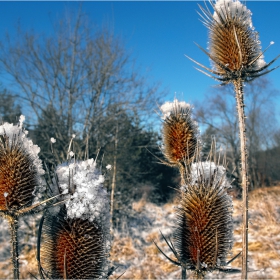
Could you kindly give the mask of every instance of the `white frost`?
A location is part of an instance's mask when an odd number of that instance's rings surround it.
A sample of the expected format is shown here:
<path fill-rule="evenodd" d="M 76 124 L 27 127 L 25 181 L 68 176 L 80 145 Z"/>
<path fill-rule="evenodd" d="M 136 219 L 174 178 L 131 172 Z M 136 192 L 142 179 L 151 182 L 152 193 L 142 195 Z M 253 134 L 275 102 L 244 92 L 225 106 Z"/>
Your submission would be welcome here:
<path fill-rule="evenodd" d="M 173 102 L 168 102 L 170 101 L 165 102 L 160 108 L 160 109 L 163 114 L 163 115 L 162 119 L 166 119 L 166 117 L 170 116 L 171 113 L 179 109 L 177 108 L 185 109 L 189 109 L 191 108 L 190 104 L 183 101 L 180 102 L 176 99 L 175 98 Z"/>
<path fill-rule="evenodd" d="M 32 156 L 34 166 L 35 166 L 39 175 L 43 175 L 45 172 L 42 167 L 42 161 L 39 159 L 38 154 L 40 152 L 40 148 L 36 145 L 33 144 L 32 140 L 26 137 L 26 136 L 28 132 L 27 131 L 22 129 L 22 125 L 25 118 L 22 114 L 19 121 L 19 125 L 15 125 L 8 123 L 7 122 L 0 126 L 0 135 L 7 135 L 9 138 L 9 144 L 11 145 L 13 141 L 13 140 L 17 140 L 18 142 L 22 144 L 22 146 L 28 154 Z"/>
<path fill-rule="evenodd" d="M 229 14 L 231 18 L 235 17 L 240 18 L 251 28 L 253 28 L 252 20 L 251 18 L 252 14 L 250 10 L 243 4 L 239 1 L 229 0 L 217 0 L 214 6 L 216 11 L 214 13 L 213 17 L 217 22 L 221 23 L 220 19 L 217 13 L 218 12 L 221 17 L 226 21 L 227 19 L 227 15 Z"/>
<path fill-rule="evenodd" d="M 112 167 L 109 163 L 106 167 L 107 170 L 111 170 Z"/>
<path fill-rule="evenodd" d="M 69 192 L 72 193 L 69 200 L 66 201 L 67 216 L 72 219 L 77 218 L 87 219 L 90 221 L 96 221 L 106 227 L 110 227 L 109 221 L 110 221 L 109 203 L 108 194 L 103 185 L 105 179 L 98 168 L 96 168 L 96 162 L 92 159 L 88 160 L 69 164 L 63 164 L 58 166 L 56 172 L 58 176 L 59 187 L 63 192 L 65 194 Z"/>
<path fill-rule="evenodd" d="M 19 119 L 20 127 L 22 127 L 23 123 L 25 120 L 25 116 L 23 115 L 21 115 Z"/>
<path fill-rule="evenodd" d="M 246 25 L 247 25 L 249 29 L 254 30 L 254 28 L 252 22 L 252 12 L 243 4 L 238 0 L 217 0 L 214 6 L 215 10 L 214 14 L 213 15 L 214 20 L 218 22 L 218 23 L 222 23 L 220 17 L 222 17 L 223 21 L 227 21 L 229 19 L 233 18 L 237 18 Z M 257 59 L 257 61 L 252 64 L 253 69 L 259 69 L 264 66 L 266 65 L 263 54 Z M 253 32 L 255 33 L 255 39 L 254 39 L 256 43 L 257 49 L 256 51 L 260 54 L 261 54 L 261 43 L 259 39 L 259 36 L 257 32 Z M 273 41 L 269 44 L 273 44 L 274 42 Z"/>
<path fill-rule="evenodd" d="M 231 185 L 226 176 L 226 169 L 222 166 L 218 165 L 218 167 L 214 162 L 206 161 L 205 162 L 201 162 L 193 163 L 191 167 L 191 184 L 195 184 L 200 181 L 201 181 L 201 178 L 205 180 L 210 179 L 214 174 L 214 184 L 220 184 L 220 187 L 226 189 L 231 188 Z M 186 190 L 188 186 L 182 186 L 182 190 Z"/>

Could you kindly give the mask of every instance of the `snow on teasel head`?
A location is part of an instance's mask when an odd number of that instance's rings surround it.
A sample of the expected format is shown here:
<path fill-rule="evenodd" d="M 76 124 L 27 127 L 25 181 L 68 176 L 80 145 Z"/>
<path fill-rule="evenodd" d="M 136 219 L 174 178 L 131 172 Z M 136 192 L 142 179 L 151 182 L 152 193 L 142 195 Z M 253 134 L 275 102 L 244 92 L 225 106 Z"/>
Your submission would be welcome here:
<path fill-rule="evenodd" d="M 22 128 L 24 116 L 20 116 L 19 125 L 14 125 L 9 123 L 5 123 L 0 126 L 0 210 L 21 210 L 32 204 L 36 187 L 42 183 L 40 176 L 44 174 L 41 161 L 38 156 L 40 149 L 38 146 L 33 144 L 32 140 L 28 139 L 26 136 L 28 132 Z"/>
<path fill-rule="evenodd" d="M 163 138 L 163 151 L 164 155 L 168 162 L 167 164 L 171 166 L 178 166 L 182 176 L 182 172 L 186 172 L 187 168 L 192 161 L 196 153 L 199 142 L 199 131 L 197 123 L 193 120 L 191 116 L 192 108 L 189 103 L 183 102 L 179 102 L 176 98 L 173 102 L 167 102 L 163 104 L 160 108 L 163 114 L 163 126 L 162 130 Z"/>
<path fill-rule="evenodd" d="M 232 187 L 226 176 L 226 168 L 221 165 L 216 165 L 216 163 L 214 162 L 209 161 L 201 162 L 199 161 L 192 164 L 191 169 L 190 184 L 192 185 L 197 184 L 203 182 L 210 184 L 212 180 L 212 184 L 216 184 L 225 189 L 226 190 Z M 186 189 L 187 191 L 187 185 L 183 185 L 185 186 L 181 186 L 181 190 L 185 191 Z"/>
<path fill-rule="evenodd" d="M 106 190 L 103 185 L 104 181 L 104 177 L 96 166 L 96 162 L 92 159 L 84 161 L 78 161 L 67 164 L 59 165 L 56 170 L 58 181 L 58 186 L 63 195 L 66 200 L 64 205 L 57 211 L 51 211 L 46 216 L 46 221 L 42 231 L 44 243 L 42 245 L 42 263 L 52 278 L 62 278 L 67 275 L 66 279 L 85 279 L 106 278 L 108 270 L 108 265 L 107 258 L 109 254 L 111 238 L 110 235 L 110 209 L 108 195 Z M 68 268 L 65 271 L 65 262 Z"/>
<path fill-rule="evenodd" d="M 226 258 L 232 247 L 232 239 L 233 229 L 232 214 L 233 210 L 232 199 L 227 192 L 230 185 L 225 175 L 226 171 L 224 167 L 218 166 L 213 162 L 198 162 L 192 164 L 192 174 L 187 186 L 181 187 L 181 195 L 179 205 L 177 209 L 177 218 L 175 234 L 175 250 L 177 251 L 181 265 L 194 272 L 195 276 L 200 279 L 208 272 L 215 270 L 219 270 L 225 272 L 229 272 L 233 270 L 225 268 L 227 264 Z"/>
<path fill-rule="evenodd" d="M 218 0 L 214 3 L 209 1 L 214 11 L 212 15 L 207 6 L 205 9 L 200 6 L 204 25 L 209 29 L 209 52 L 203 49 L 199 46 L 209 57 L 213 65 L 213 69 L 208 68 L 192 59 L 191 60 L 214 75 L 211 75 L 201 70 L 198 70 L 211 77 L 225 84 L 232 82 L 238 79 L 245 81 L 250 81 L 275 69 L 266 70 L 279 56 L 278 56 L 269 63 L 265 63 L 263 54 L 266 50 L 262 52 L 258 33 L 254 29 L 251 17 L 252 13 L 246 6 L 239 1 L 229 0 Z M 270 45 L 274 43 L 272 41 Z"/>
<path fill-rule="evenodd" d="M 77 161 L 68 165 L 59 165 L 56 171 L 58 178 L 59 187 L 62 191 L 63 194 L 70 193 L 70 199 L 66 201 L 67 216 L 70 218 L 78 218 L 87 219 L 90 221 L 97 221 L 109 227 L 109 203 L 108 194 L 103 184 L 105 179 L 98 168 L 96 166 L 96 162 L 92 159 L 87 159 L 89 160 L 79 162 Z"/>

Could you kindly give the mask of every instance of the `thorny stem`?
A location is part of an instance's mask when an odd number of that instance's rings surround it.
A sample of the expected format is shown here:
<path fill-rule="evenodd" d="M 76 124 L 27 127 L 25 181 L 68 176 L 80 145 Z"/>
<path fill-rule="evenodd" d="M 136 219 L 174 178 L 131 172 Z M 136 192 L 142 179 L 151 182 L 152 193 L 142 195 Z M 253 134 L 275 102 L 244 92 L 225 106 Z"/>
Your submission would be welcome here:
<path fill-rule="evenodd" d="M 244 106 L 245 108 L 244 102 L 243 83 L 241 79 L 233 82 L 236 95 L 237 107 L 238 116 L 239 122 L 240 144 L 241 154 L 241 165 L 242 185 L 243 215 L 243 220 L 242 243 L 242 272 L 241 279 L 247 279 L 247 273 L 248 267 L 247 269 L 248 259 L 248 188 L 247 159 L 246 138 L 245 117 Z"/>
<path fill-rule="evenodd" d="M 187 279 L 186 274 L 186 267 L 185 269 L 182 265 L 182 268 L 181 279 Z"/>
<path fill-rule="evenodd" d="M 113 223 L 114 205 L 114 194 L 116 183 L 116 171 L 117 157 L 118 139 L 118 122 L 116 126 L 115 144 L 114 154 L 113 171 L 112 185 L 111 196 L 111 205 L 110 216 L 111 216 L 110 220 L 111 230 L 111 234 L 113 234 Z"/>
<path fill-rule="evenodd" d="M 11 251 L 13 268 L 14 279 L 19 279 L 19 262 L 18 243 L 18 216 L 16 215 L 9 215 L 8 218 L 10 225 L 11 235 L 12 253 Z"/>

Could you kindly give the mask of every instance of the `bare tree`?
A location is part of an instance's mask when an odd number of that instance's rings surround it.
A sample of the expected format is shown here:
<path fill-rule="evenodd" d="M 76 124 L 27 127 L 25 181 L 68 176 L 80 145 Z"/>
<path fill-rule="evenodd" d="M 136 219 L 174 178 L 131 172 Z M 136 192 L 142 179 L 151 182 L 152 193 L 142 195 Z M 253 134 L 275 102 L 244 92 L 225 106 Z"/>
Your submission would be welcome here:
<path fill-rule="evenodd" d="M 123 106 L 128 110 L 135 108 L 148 111 L 156 102 L 159 94 L 157 85 L 148 86 L 146 79 L 136 74 L 134 64 L 126 50 L 122 41 L 106 28 L 100 28 L 89 23 L 81 8 L 77 14 L 69 15 L 65 19 L 54 25 L 54 33 L 49 36 L 38 35 L 31 31 L 23 32 L 19 27 L 17 36 L 10 37 L 8 33 L 6 37 L 0 44 L 0 65 L 2 71 L 9 75 L 11 82 L 11 88 L 18 97 L 25 101 L 27 106 L 36 114 L 33 123 L 37 122 L 48 108 L 54 111 L 60 122 L 56 123 L 56 118 L 48 120 L 55 129 L 56 135 L 44 134 L 47 142 L 51 136 L 65 142 L 65 136 L 70 139 L 72 134 L 78 132 L 83 140 L 82 147 L 86 147 L 89 131 L 96 127 L 100 116 L 104 113 L 110 104 L 116 103 Z M 67 131 L 67 135 L 62 135 L 58 126 L 62 121 Z M 60 159 L 65 161 L 65 153 Z"/>
<path fill-rule="evenodd" d="M 273 144 L 274 134 L 278 127 L 274 112 L 273 102 L 279 93 L 273 89 L 270 81 L 265 77 L 261 77 L 246 85 L 245 89 L 246 97 L 246 127 L 248 143 L 248 152 L 250 156 L 248 157 L 249 171 L 251 184 L 250 188 L 260 187 L 261 183 L 261 177 L 258 159 L 258 152 L 264 150 L 271 148 Z M 240 147 L 238 133 L 239 133 L 238 124 L 234 99 L 234 92 L 230 86 L 215 88 L 211 92 L 203 101 L 197 104 L 195 113 L 198 122 L 203 124 L 207 127 L 211 127 L 211 133 L 215 135 L 216 139 L 222 146 L 227 147 L 227 157 L 230 169 L 234 170 L 234 176 L 241 180 L 240 168 L 240 160 L 239 151 Z"/>

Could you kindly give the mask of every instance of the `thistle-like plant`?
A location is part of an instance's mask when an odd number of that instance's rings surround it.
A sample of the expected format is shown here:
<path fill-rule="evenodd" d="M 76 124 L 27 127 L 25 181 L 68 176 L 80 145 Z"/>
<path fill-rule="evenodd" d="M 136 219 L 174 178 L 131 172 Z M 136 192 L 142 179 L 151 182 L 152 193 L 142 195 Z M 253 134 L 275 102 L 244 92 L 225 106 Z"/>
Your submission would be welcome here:
<path fill-rule="evenodd" d="M 183 102 L 179 102 L 176 98 L 173 102 L 167 102 L 160 107 L 163 114 L 163 125 L 162 129 L 163 141 L 163 146 L 162 150 L 167 162 L 161 161 L 168 166 L 176 167 L 180 170 L 182 184 L 184 183 L 189 173 L 191 164 L 194 158 L 198 148 L 199 140 L 199 133 L 197 124 L 194 121 L 191 116 L 191 112 L 192 108 L 188 103 Z"/>
<path fill-rule="evenodd" d="M 239 133 L 240 139 L 241 161 L 242 187 L 243 189 L 243 233 L 242 258 L 242 279 L 247 279 L 248 247 L 248 185 L 247 160 L 246 137 L 244 103 L 244 94 L 243 90 L 244 82 L 252 81 L 256 78 L 268 73 L 277 68 L 267 69 L 279 56 L 267 64 L 263 59 L 263 55 L 266 49 L 262 52 L 258 34 L 254 29 L 252 23 L 250 10 L 244 5 L 238 1 L 228 0 L 217 0 L 214 4 L 211 0 L 210 3 L 214 11 L 213 15 L 208 7 L 204 8 L 200 7 L 202 14 L 203 23 L 209 29 L 209 52 L 198 46 L 210 59 L 213 65 L 212 69 L 209 68 L 190 58 L 194 62 L 201 67 L 211 73 L 210 74 L 198 68 L 198 70 L 218 81 L 223 85 L 232 83 L 236 94 L 237 109 L 239 122 Z"/>
<path fill-rule="evenodd" d="M 44 170 L 42 168 L 41 161 L 38 156 L 40 149 L 37 145 L 33 145 L 32 141 L 26 137 L 27 131 L 23 130 L 22 125 L 25 117 L 21 115 L 19 125 L 15 125 L 6 123 L 0 126 L 0 215 L 9 221 L 11 232 L 11 242 L 12 248 L 11 252 L 12 258 L 14 279 L 19 279 L 19 263 L 18 240 L 18 221 L 20 217 L 31 212 L 42 203 L 31 204 L 34 202 L 36 186 L 40 186 L 41 182 L 40 175 L 44 174 Z"/>
<path fill-rule="evenodd" d="M 56 172 L 58 182 L 52 186 L 53 191 L 62 192 L 63 205 L 49 210 L 46 212 L 42 219 L 38 240 L 38 256 L 39 272 L 42 278 L 53 279 L 87 279 L 106 278 L 108 275 L 108 267 L 107 258 L 109 254 L 110 244 L 110 222 L 109 201 L 107 192 L 103 186 L 104 177 L 96 167 L 96 162 L 92 159 L 80 162 L 73 162 L 69 164 L 63 164 L 57 167 Z M 57 184 L 59 189 L 54 189 Z"/>
<path fill-rule="evenodd" d="M 265 63 L 263 54 L 268 48 L 262 52 L 258 33 L 254 29 L 252 23 L 250 10 L 244 5 L 238 1 L 230 0 L 219 0 L 214 4 L 211 0 L 209 2 L 214 11 L 213 15 L 208 7 L 204 8 L 199 5 L 202 12 L 201 16 L 203 23 L 209 30 L 209 52 L 198 46 L 210 59 L 213 65 L 213 70 L 188 57 L 190 59 L 203 68 L 211 73 L 210 74 L 199 69 L 198 70 L 223 84 L 233 83 L 248 82 L 253 80 L 272 71 L 278 67 L 270 69 L 267 68 L 280 57 L 278 56 L 269 63 Z M 272 41 L 269 46 L 273 44 Z"/>
<path fill-rule="evenodd" d="M 157 245 L 158 249 L 174 264 L 182 267 L 182 279 L 186 279 L 186 270 L 190 270 L 194 272 L 194 277 L 199 279 L 204 277 L 207 272 L 211 272 L 217 270 L 228 273 L 235 272 L 239 272 L 239 270 L 225 267 L 238 256 L 227 262 L 226 258 L 232 246 L 232 234 L 233 230 L 232 215 L 232 200 L 227 192 L 230 185 L 226 177 L 226 172 L 224 167 L 220 166 L 213 162 L 199 162 L 192 164 L 191 171 L 191 176 L 184 186 L 182 186 L 179 196 L 179 205 L 177 208 L 177 220 L 175 225 L 174 242 L 163 237 L 176 258 L 175 260 L 166 256 Z"/>

